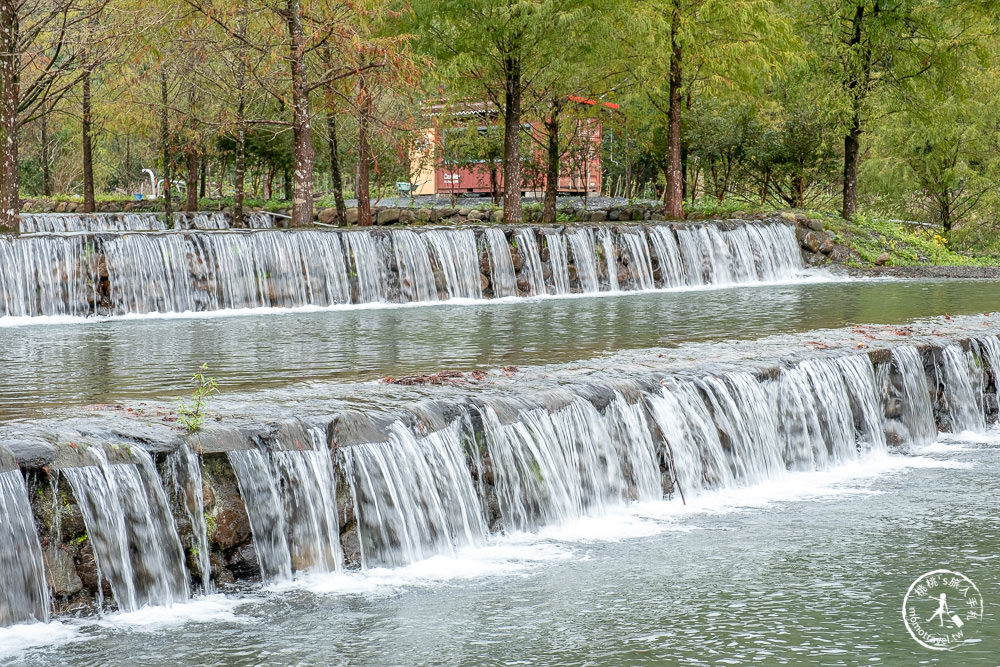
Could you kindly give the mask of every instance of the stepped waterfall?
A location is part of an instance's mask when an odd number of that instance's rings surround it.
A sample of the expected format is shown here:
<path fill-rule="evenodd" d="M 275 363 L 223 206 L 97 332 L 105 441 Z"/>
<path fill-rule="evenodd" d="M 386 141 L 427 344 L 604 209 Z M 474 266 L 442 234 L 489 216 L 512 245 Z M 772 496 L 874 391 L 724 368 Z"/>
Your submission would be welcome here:
<path fill-rule="evenodd" d="M 0 317 L 121 315 L 262 308 L 324 307 L 345 304 L 436 302 L 444 300 L 579 294 L 780 281 L 797 277 L 804 267 L 793 227 L 779 223 L 729 225 L 704 224 L 677 229 L 665 224 L 631 224 L 566 228 L 436 227 L 399 229 L 225 231 L 222 214 L 195 216 L 189 230 L 130 232 L 136 229 L 162 230 L 152 214 L 103 214 L 84 220 L 72 214 L 25 215 L 24 225 L 46 233 L 0 238 Z"/>
<path fill-rule="evenodd" d="M 32 463 L 0 473 L 0 571 L 8 585 L 0 595 L 0 623 L 45 620 L 52 606 L 39 544 L 55 545 L 84 535 L 92 561 L 96 609 L 125 611 L 186 601 L 195 590 L 210 591 L 215 582 L 250 577 L 273 583 L 303 575 L 404 566 L 436 556 L 459 557 L 464 549 L 487 545 L 498 538 L 555 526 L 583 517 L 599 517 L 636 502 L 694 503 L 704 494 L 776 480 L 805 471 L 827 470 L 895 447 L 920 445 L 935 439 L 938 429 L 982 431 L 996 420 L 1000 340 L 989 335 L 932 345 L 896 345 L 880 350 L 814 356 L 772 367 L 714 371 L 601 373 L 523 386 L 498 382 L 488 392 L 453 388 L 386 411 L 354 407 L 335 414 L 239 428 L 215 444 L 207 435 L 196 450 L 185 443 L 152 452 L 89 435 L 44 468 Z M 563 239 L 569 255 L 577 243 L 591 249 L 599 237 L 585 233 L 575 241 Z M 448 252 L 472 243 L 471 234 L 457 238 Z M 70 517 L 78 510 L 84 525 L 72 529 Z"/>
<path fill-rule="evenodd" d="M 167 230 L 167 225 L 163 213 L 127 213 L 21 213 L 20 218 L 20 232 L 25 233 L 113 232 L 160 231 Z M 173 229 L 223 230 L 231 228 L 230 216 L 221 212 L 199 212 L 194 214 L 178 213 L 174 214 Z M 255 229 L 266 229 L 275 227 L 273 216 L 262 212 L 251 212 L 246 215 L 247 227 Z"/>

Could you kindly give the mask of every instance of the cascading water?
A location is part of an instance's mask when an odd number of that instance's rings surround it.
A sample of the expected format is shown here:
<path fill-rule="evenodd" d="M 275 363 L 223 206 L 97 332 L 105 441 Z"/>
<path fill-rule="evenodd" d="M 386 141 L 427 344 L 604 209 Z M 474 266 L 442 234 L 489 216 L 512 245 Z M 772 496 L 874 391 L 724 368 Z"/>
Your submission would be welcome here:
<path fill-rule="evenodd" d="M 271 214 L 260 211 L 257 211 L 246 214 L 246 224 L 252 229 L 270 229 L 275 227 L 275 217 Z"/>
<path fill-rule="evenodd" d="M 352 300 L 359 303 L 370 303 L 386 301 L 386 275 L 385 264 L 382 258 L 383 245 L 378 238 L 365 232 L 358 231 L 345 233 L 343 237 L 343 244 L 349 259 L 346 266 L 351 273 L 353 281 L 357 286 L 356 295 Z"/>
<path fill-rule="evenodd" d="M 92 236 L 81 234 L 0 238 L 0 305 L 7 316 L 70 315 L 77 316 L 279 307 L 284 308 L 382 302 L 428 302 L 443 298 L 481 298 L 488 285 L 493 296 L 593 293 L 606 289 L 639 289 L 789 278 L 802 267 L 790 229 L 782 224 L 722 231 L 711 225 L 675 231 L 666 226 L 599 228 L 602 262 L 598 264 L 595 227 L 578 227 L 540 231 L 528 228 L 516 229 L 509 238 L 500 228 L 350 231 L 330 230 L 196 231 L 111 234 Z M 487 276 L 480 272 L 480 249 L 486 250 L 490 266 Z M 222 219 L 220 214 L 198 214 L 209 226 Z"/>
<path fill-rule="evenodd" d="M 726 284 L 742 282 L 773 281 L 791 277 L 801 269 L 801 261 L 794 235 L 790 227 L 779 224 L 762 225 L 741 225 L 730 231 L 724 231 L 712 225 L 677 230 L 678 247 L 687 273 L 686 285 L 710 284 Z"/>
<path fill-rule="evenodd" d="M 488 227 L 483 230 L 488 252 L 493 292 L 495 297 L 510 297 L 518 295 L 517 280 L 511 252 L 511 247 L 503 230 L 495 227 Z"/>
<path fill-rule="evenodd" d="M 989 371 L 995 393 L 1000 391 L 1000 338 L 993 336 L 988 336 L 979 340 L 983 360 Z M 1000 408 L 995 413 L 1000 420 Z M 1000 406 L 993 406 L 999 408 Z"/>
<path fill-rule="evenodd" d="M 603 415 L 590 403 L 575 396 L 565 407 L 552 412 L 536 406 L 521 409 L 512 423 L 503 423 L 493 407 L 486 406 L 482 412 L 485 437 L 495 481 L 496 494 L 506 530 L 526 531 L 544 524 L 558 523 L 586 514 L 602 514 L 608 506 L 621 503 L 633 496 L 644 501 L 661 497 L 658 468 L 652 467 L 656 460 L 655 447 L 643 418 L 622 403 L 610 411 L 612 415 L 632 414 L 633 419 L 616 421 Z M 632 479 L 625 477 L 624 470 L 632 470 Z"/>
<path fill-rule="evenodd" d="M 203 303 L 206 309 L 210 304 L 206 296 L 199 299 L 193 289 L 193 283 L 200 278 L 208 280 L 209 268 L 203 258 L 189 262 L 194 271 L 190 271 L 188 257 L 190 245 L 186 237 L 181 235 L 166 235 L 159 237 L 140 235 L 125 235 L 107 241 L 103 246 L 110 287 L 110 297 L 113 313 L 180 312 L 195 310 Z"/>
<path fill-rule="evenodd" d="M 184 214 L 176 214 L 174 229 L 222 230 L 230 229 L 229 221 L 227 216 L 220 212 L 205 213 L 197 213 L 189 218 Z"/>
<path fill-rule="evenodd" d="M 40 213 L 36 214 L 22 213 L 20 217 L 20 229 L 22 233 L 51 233 L 164 230 L 166 226 L 160 213 L 94 213 L 88 214 L 66 213 Z"/>
<path fill-rule="evenodd" d="M 50 605 L 48 591 L 45 580 L 42 554 L 25 483 L 20 471 L 16 469 L 0 472 L 0 574 L 3 584 L 0 588 L 0 627 L 7 625 L 29 621 L 48 621 Z"/>
<path fill-rule="evenodd" d="M 343 466 L 357 515 L 362 567 L 406 564 L 438 554 L 454 554 L 458 548 L 481 543 L 487 534 L 483 511 L 475 492 L 461 441 L 460 425 L 456 423 L 422 438 L 417 438 L 412 431 L 397 422 L 392 428 L 387 442 L 358 445 L 342 449 Z"/>
<path fill-rule="evenodd" d="M 81 236 L 0 238 L 0 307 L 4 316 L 46 316 L 61 315 L 84 316 L 93 312 L 93 304 L 96 300 L 97 260 L 93 241 Z"/>
<path fill-rule="evenodd" d="M 980 391 L 975 390 L 971 367 L 975 364 L 958 345 L 949 345 L 942 350 L 939 360 L 939 371 L 943 381 L 942 406 L 947 415 L 951 431 L 955 433 L 963 431 L 985 432 L 985 419 Z M 982 381 L 974 383 L 979 385 Z"/>
<path fill-rule="evenodd" d="M 614 244 L 613 237 L 609 229 L 603 228 L 600 233 L 602 249 L 609 286 L 609 290 L 613 292 L 619 291 L 620 287 L 618 276 L 617 250 Z"/>
<path fill-rule="evenodd" d="M 347 559 L 368 568 L 404 565 L 438 555 L 456 556 L 462 548 L 487 544 L 491 532 L 519 532 L 611 512 L 632 501 L 649 502 L 680 495 L 687 501 L 706 491 L 744 486 L 782 477 L 789 471 L 823 470 L 886 449 L 885 431 L 906 433 L 908 441 L 933 438 L 933 414 L 921 354 L 904 344 L 879 360 L 877 373 L 868 354 L 809 359 L 775 369 L 667 376 L 653 370 L 644 376 L 568 376 L 557 385 L 528 378 L 509 393 L 499 385 L 470 399 L 450 394 L 447 411 L 428 401 L 391 424 L 385 441 L 341 445 L 333 456 L 326 443 L 326 426 L 314 429 L 294 420 L 253 434 L 254 449 L 227 451 L 248 518 L 263 580 L 289 579 L 294 573 L 335 571 L 345 566 L 344 544 L 351 548 Z M 60 468 L 82 513 L 99 572 L 109 584 L 121 611 L 182 600 L 188 597 L 182 547 L 151 458 L 143 450 L 84 448 L 94 465 Z M 34 529 L 19 473 L 0 473 L 0 563 L 7 581 L 26 582 L 0 594 L 0 623 L 32 618 L 47 602 Z M 940 415 L 950 417 L 961 400 L 981 411 L 981 384 L 976 377 L 981 360 L 994 372 L 1000 341 L 990 336 L 971 343 L 969 354 L 956 345 L 928 351 L 925 358 L 935 360 Z M 170 454 L 163 469 L 184 531 L 206 588 L 210 543 L 197 455 L 187 447 Z M 59 525 L 54 523 L 48 535 L 59 542 Z M 250 572 L 245 555 L 239 555 L 241 572 Z M 427 435 L 429 424 L 445 425 Z"/>
<path fill-rule="evenodd" d="M 548 252 L 548 259 L 551 271 L 551 293 L 558 295 L 568 294 L 570 290 L 570 284 L 569 267 L 566 236 L 558 233 L 544 233 L 545 245 Z"/>
<path fill-rule="evenodd" d="M 788 278 L 801 269 L 801 259 L 799 253 L 799 248 L 794 235 L 788 227 L 778 224 L 752 225 L 742 226 L 730 234 L 730 245 L 733 253 L 743 258 L 743 269 L 735 274 L 735 280 L 745 282 L 757 280 L 766 281 L 775 281 Z"/>
<path fill-rule="evenodd" d="M 423 235 L 432 250 L 436 263 L 445 277 L 445 286 L 450 298 L 482 298 L 482 290 L 475 233 L 471 230 L 430 230 Z"/>
<path fill-rule="evenodd" d="M 843 378 L 835 364 L 818 360 L 809 360 L 783 372 L 777 386 L 777 404 L 786 407 L 779 415 L 780 432 L 786 447 L 785 459 L 793 468 L 808 470 L 821 468 L 853 458 L 856 452 L 856 442 L 853 413 Z"/>
<path fill-rule="evenodd" d="M 934 419 L 933 408 L 922 359 L 919 351 L 911 345 L 902 345 L 892 349 L 892 367 L 896 372 L 887 379 L 885 412 L 887 416 L 885 431 L 895 434 L 901 442 L 921 445 L 931 443 L 937 436 L 938 432 Z"/>
<path fill-rule="evenodd" d="M 685 284 L 695 286 L 704 284 L 709 281 L 707 276 L 711 270 L 709 263 L 710 259 L 706 257 L 706 244 L 700 236 L 702 227 L 692 229 L 679 229 L 676 233 L 678 245 L 686 273 Z"/>
<path fill-rule="evenodd" d="M 212 591 L 211 570 L 209 555 L 210 551 L 204 501 L 201 461 L 197 453 L 190 447 L 185 445 L 179 448 L 168 457 L 164 482 L 169 489 L 190 525 L 191 536 L 189 546 L 197 563 L 203 592 L 208 593 Z"/>
<path fill-rule="evenodd" d="M 228 455 L 246 506 L 262 576 L 266 582 L 290 578 L 293 571 L 328 572 L 340 569 L 343 559 L 336 516 L 335 485 L 331 455 L 318 431 L 311 431 L 307 436 L 300 436 L 292 443 L 280 443 L 295 449 L 274 449 L 267 453 L 258 449 L 229 451 Z"/>
<path fill-rule="evenodd" d="M 266 581 L 271 581 L 290 578 L 292 571 L 283 504 L 280 498 L 276 480 L 265 454 L 257 450 L 234 450 L 226 454 L 235 473 L 241 496 L 246 507 L 262 577 Z"/>
<path fill-rule="evenodd" d="M 887 445 L 882 419 L 884 412 L 876 393 L 877 382 L 874 367 L 868 355 L 855 355 L 836 359 L 837 364 L 847 388 L 854 420 L 856 440 L 860 449 L 884 450 Z"/>
<path fill-rule="evenodd" d="M 657 226 L 650 229 L 650 237 L 659 268 L 660 278 L 660 284 L 664 287 L 677 287 L 685 284 L 685 270 L 679 247 L 672 231 L 666 226 Z"/>
<path fill-rule="evenodd" d="M 336 509 L 334 468 L 330 451 L 325 446 L 322 434 L 313 428 L 308 434 L 310 449 L 277 450 L 271 452 L 272 463 L 282 482 L 279 486 L 283 493 L 285 504 L 285 522 L 289 531 L 288 542 L 293 571 L 331 572 L 341 569 L 343 560 Z"/>
<path fill-rule="evenodd" d="M 25 233 L 115 232 L 162 231 L 167 229 L 163 213 L 127 213 L 92 213 L 88 214 L 72 213 L 22 213 L 20 217 L 20 232 Z M 230 216 L 222 212 L 199 212 L 194 214 L 180 213 L 175 214 L 173 229 L 224 230 L 231 228 Z M 263 212 L 252 212 L 245 215 L 249 227 L 257 229 L 273 228 L 273 217 Z"/>
<path fill-rule="evenodd" d="M 409 230 L 395 230 L 392 234 L 394 252 L 399 274 L 399 282 L 402 295 L 405 301 L 434 301 L 438 299 L 438 293 L 431 264 L 430 258 L 426 250 L 426 245 L 419 235 Z"/>
<path fill-rule="evenodd" d="M 109 582 L 116 603 L 120 611 L 131 612 L 147 605 L 167 605 L 187 599 L 188 593 L 183 552 L 161 483 L 149 454 L 139 448 L 133 448 L 130 455 L 137 463 L 110 463 L 104 451 L 97 447 L 90 447 L 87 453 L 95 465 L 61 469 L 62 473 L 69 482 L 82 513 L 100 575 Z M 98 587 L 98 605 L 103 605 Z"/>
<path fill-rule="evenodd" d="M 522 269 L 522 275 L 526 284 L 526 290 L 529 296 L 537 296 L 546 294 L 545 280 L 536 237 L 534 230 L 523 228 L 515 232 L 514 237 L 518 253 L 523 264 Z"/>
<path fill-rule="evenodd" d="M 773 477 L 785 469 L 806 470 L 822 469 L 857 457 L 860 449 L 883 451 L 886 445 L 878 429 L 871 429 L 880 422 L 880 408 L 875 400 L 875 376 L 867 356 L 840 360 L 810 360 L 783 370 L 777 379 L 759 381 L 746 374 L 667 382 L 659 393 L 647 396 L 650 413 L 667 443 L 673 476 L 684 493 L 754 483 Z"/>
<path fill-rule="evenodd" d="M 597 262 L 595 256 L 593 231 L 588 228 L 581 228 L 569 232 L 567 236 L 573 256 L 581 291 L 585 293 L 599 292 L 600 286 L 597 275 Z"/>
<path fill-rule="evenodd" d="M 626 253 L 629 258 L 628 264 L 630 273 L 637 289 L 644 290 L 654 289 L 655 285 L 653 278 L 652 264 L 649 252 L 649 243 L 644 229 L 638 228 L 624 230 L 621 235 Z"/>

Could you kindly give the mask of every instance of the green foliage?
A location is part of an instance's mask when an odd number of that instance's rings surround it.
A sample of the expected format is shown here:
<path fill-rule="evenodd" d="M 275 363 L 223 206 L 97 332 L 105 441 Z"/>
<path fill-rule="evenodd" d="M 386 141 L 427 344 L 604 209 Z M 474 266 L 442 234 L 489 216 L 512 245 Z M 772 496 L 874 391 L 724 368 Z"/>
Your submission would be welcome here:
<path fill-rule="evenodd" d="M 332 208 L 336 205 L 334 193 L 327 193 L 316 200 L 316 205 L 317 209 L 328 208 Z M 345 200 L 354 198 L 354 192 L 349 188 L 345 188 L 344 193 Z"/>
<path fill-rule="evenodd" d="M 972 256 L 952 249 L 947 239 L 936 229 L 915 224 L 877 218 L 864 214 L 859 214 L 850 221 L 832 217 L 828 225 L 837 235 L 837 242 L 849 245 L 858 255 L 863 262 L 872 263 L 883 253 L 889 253 L 888 265 L 902 266 L 924 264 L 947 265 L 998 265 L 997 258 Z"/>
<path fill-rule="evenodd" d="M 205 405 L 212 394 L 218 393 L 219 389 L 215 379 L 204 374 L 208 368 L 207 363 L 203 363 L 198 372 L 193 375 L 191 379 L 196 386 L 192 393 L 189 402 L 182 401 L 179 405 L 178 412 L 178 421 L 190 432 L 199 431 L 203 426 L 205 418 L 204 409 Z"/>
<path fill-rule="evenodd" d="M 745 201 L 739 199 L 727 198 L 720 201 L 715 196 L 702 198 L 694 202 L 685 202 L 685 213 L 696 213 L 706 217 L 726 217 L 738 212 L 755 213 L 761 213 L 765 211 L 761 205 L 750 205 Z"/>
<path fill-rule="evenodd" d="M 215 516 L 207 512 L 204 513 L 204 518 L 206 526 L 206 531 L 207 535 L 212 536 L 217 529 L 217 522 Z"/>
<path fill-rule="evenodd" d="M 995 3 L 850 0 L 456 0 L 366 0 L 357 4 L 302 1 L 308 21 L 307 60 L 318 201 L 320 209 L 335 206 L 329 189 L 330 150 L 326 116 L 336 123 L 343 180 L 350 184 L 357 164 L 361 80 L 370 96 L 371 191 L 376 198 L 396 196 L 395 182 L 418 180 L 418 147 L 437 162 L 472 168 L 485 186 L 503 167 L 503 119 L 513 91 L 519 94 L 523 125 L 518 138 L 526 185 L 531 185 L 545 154 L 546 121 L 559 117 L 560 173 L 577 175 L 590 144 L 571 141 L 579 118 L 598 117 L 602 126 L 603 193 L 636 202 L 660 198 L 675 176 L 666 159 L 672 147 L 682 153 L 686 212 L 713 216 L 773 209 L 839 208 L 844 176 L 845 138 L 853 127 L 859 139 L 858 242 L 865 256 L 887 247 L 895 262 L 964 261 L 964 253 L 1000 254 L 1000 48 L 995 37 L 1000 29 Z M 134 8 L 114 2 L 94 19 L 102 50 L 92 74 L 94 166 L 98 200 L 124 203 L 148 181 L 141 168 L 157 166 L 165 149 L 177 180 L 185 178 L 187 152 L 207 162 L 207 193 L 226 195 L 198 200 L 205 211 L 232 207 L 237 129 L 246 129 L 246 208 L 273 211 L 289 209 L 282 187 L 294 165 L 290 78 L 281 3 L 145 3 L 146 30 L 121 29 Z M 21 194 L 28 199 L 41 195 L 43 166 L 48 168 L 56 202 L 82 202 L 80 86 L 54 87 L 50 97 L 27 77 L 40 96 L 21 101 L 18 151 Z M 895 218 L 935 224 L 955 258 L 876 221 Z M 680 147 L 668 129 L 670 71 L 675 55 L 679 56 Z M 170 98 L 165 147 L 159 145 L 160 69 L 165 73 Z M 33 32 L 20 62 L 31 71 L 47 43 Z M 32 25 L 50 9 L 44 2 L 22 5 L 23 25 Z M 82 60 L 60 59 L 59 80 L 78 81 Z M 621 103 L 620 111 L 567 102 L 572 96 Z M 418 66 L 404 46 L 412 44 L 422 58 Z M 249 39 L 233 40 L 238 22 Z M 236 99 L 245 103 L 239 124 Z M 146 200 L 143 211 L 161 203 Z"/>

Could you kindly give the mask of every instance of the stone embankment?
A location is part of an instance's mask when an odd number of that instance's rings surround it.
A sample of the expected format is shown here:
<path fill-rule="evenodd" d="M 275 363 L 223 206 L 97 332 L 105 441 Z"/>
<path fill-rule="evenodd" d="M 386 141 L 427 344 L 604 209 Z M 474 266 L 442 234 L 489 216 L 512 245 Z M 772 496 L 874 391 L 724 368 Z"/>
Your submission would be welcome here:
<path fill-rule="evenodd" d="M 108 582 L 101 580 L 81 508 L 62 470 L 94 463 L 85 455 L 90 446 L 104 449 L 108 464 L 134 463 L 136 447 L 152 455 L 171 501 L 173 519 L 184 545 L 196 544 L 192 516 L 205 516 L 212 581 L 222 587 L 261 576 L 244 498 L 228 454 L 235 450 L 282 451 L 301 447 L 318 432 L 335 465 L 337 515 L 345 566 L 359 567 L 362 547 L 357 518 L 345 450 L 391 440 L 399 418 L 424 435 L 449 427 L 442 416 L 462 419 L 469 434 L 464 439 L 467 465 L 482 494 L 489 530 L 503 531 L 489 451 L 482 445 L 488 435 L 479 408 L 484 397 L 471 389 L 445 402 L 429 400 L 404 416 L 347 409 L 326 417 L 308 416 L 275 422 L 234 426 L 213 425 L 201 433 L 187 434 L 177 426 L 166 410 L 105 407 L 105 416 L 29 426 L 16 437 L 6 437 L 0 451 L 0 472 L 19 466 L 27 481 L 34 517 L 42 544 L 47 580 L 59 613 L 92 609 L 99 589 L 109 598 Z M 938 428 L 947 432 L 955 393 L 949 389 L 945 346 L 958 344 L 975 372 L 971 379 L 979 390 L 988 424 L 997 418 L 996 374 L 979 339 L 967 338 L 936 343 L 915 343 L 926 379 L 926 386 Z M 874 347 L 867 352 L 875 370 L 877 401 L 890 446 L 899 443 L 897 433 L 904 432 L 908 406 L 904 379 L 889 346 Z M 186 447 L 199 453 L 201 489 L 189 488 L 193 480 L 177 476 L 175 454 Z M 616 389 L 611 385 L 580 393 L 599 412 L 606 411 Z M 647 378 L 630 378 L 626 391 L 634 394 L 640 383 L 650 392 L 670 378 L 669 371 L 651 372 Z M 519 379 L 492 375 L 461 386 L 482 386 L 487 394 Z M 201 580 L 201 560 L 195 548 L 186 548 L 187 567 L 194 580 Z M 756 366 L 757 381 L 778 381 L 785 367 Z M 665 495 L 672 491 L 669 456 L 661 455 L 660 463 Z M 550 411 L 564 407 L 550 393 L 543 404 Z M 203 507 L 189 506 L 195 490 L 200 491 Z M 308 562 L 292 562 L 295 569 L 308 568 Z M 639 409 L 651 409 L 639 398 Z"/>

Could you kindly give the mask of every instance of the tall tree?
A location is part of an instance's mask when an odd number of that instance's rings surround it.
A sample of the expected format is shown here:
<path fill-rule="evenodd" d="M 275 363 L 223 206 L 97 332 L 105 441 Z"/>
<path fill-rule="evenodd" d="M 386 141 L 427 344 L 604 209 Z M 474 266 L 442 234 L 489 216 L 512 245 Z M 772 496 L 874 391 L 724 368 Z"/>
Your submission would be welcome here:
<path fill-rule="evenodd" d="M 523 187 L 522 156 L 520 136 L 525 127 L 538 86 L 543 84 L 547 74 L 565 61 L 563 54 L 569 45 L 578 45 L 583 36 L 575 30 L 603 3 L 592 0 L 504 0 L 418 0 L 414 5 L 424 51 L 439 60 L 445 94 L 456 98 L 470 96 L 491 102 L 502 116 L 504 130 L 503 153 L 503 184 L 504 222 L 519 223 L 522 219 L 521 194 Z"/>
<path fill-rule="evenodd" d="M 334 82 L 330 80 L 324 88 L 324 99 L 326 106 L 326 114 L 328 142 L 328 147 L 330 158 L 330 179 L 335 201 L 336 219 L 339 226 L 346 226 L 346 205 L 344 196 L 337 123 L 336 109 L 339 97 Z M 324 63 L 328 69 L 333 69 L 334 59 L 331 49 L 327 47 L 323 51 Z"/>
<path fill-rule="evenodd" d="M 46 2 L 31 0 L 6 0 L 0 3 L 0 229 L 16 229 L 20 209 L 18 131 L 20 126 L 44 113 L 78 83 L 82 75 L 81 62 L 87 43 L 77 39 L 83 28 L 103 6 L 104 2 L 81 0 L 50 0 Z"/>
<path fill-rule="evenodd" d="M 978 15 L 981 19 L 979 4 L 953 1 L 937 2 L 930 0 L 815 0 L 805 6 L 802 15 L 804 30 L 823 59 L 829 75 L 840 87 L 843 122 L 843 172 L 841 213 L 846 219 L 854 215 L 858 204 L 858 173 L 861 160 L 861 141 L 881 96 L 897 93 L 912 79 L 924 76 L 941 63 L 947 54 L 967 43 L 968 19 Z"/>
<path fill-rule="evenodd" d="M 743 87 L 748 93 L 773 71 L 782 56 L 782 45 L 790 42 L 788 25 L 775 2 L 768 0 L 637 0 L 624 8 L 628 14 L 624 20 L 634 36 L 630 43 L 634 78 L 633 99 L 629 107 L 630 113 L 642 113 L 643 108 L 652 114 L 645 140 L 656 156 L 665 180 L 664 200 L 668 217 L 683 218 L 684 172 L 682 161 L 682 117 L 694 102 L 699 87 Z"/>
<path fill-rule="evenodd" d="M 328 68 L 316 51 L 342 46 L 341 57 L 347 53 L 347 47 L 356 46 L 357 35 L 365 28 L 361 21 L 369 16 L 372 4 L 380 6 L 385 3 L 368 0 L 361 2 L 306 0 L 287 0 L 277 3 L 259 0 L 243 4 L 228 3 L 221 0 L 185 0 L 186 4 L 225 30 L 229 36 L 264 56 L 279 54 L 284 67 L 257 67 L 249 71 L 257 85 L 266 90 L 290 113 L 290 120 L 259 119 L 269 124 L 284 125 L 292 129 L 294 149 L 292 225 L 310 225 L 313 217 L 313 202 L 315 151 L 312 138 L 312 114 L 310 95 L 315 91 L 324 89 L 329 83 L 358 75 L 358 68 L 342 58 Z M 242 33 L 234 27 L 237 17 L 248 11 L 254 18 L 250 32 Z M 277 23 L 266 21 L 269 14 Z"/>

